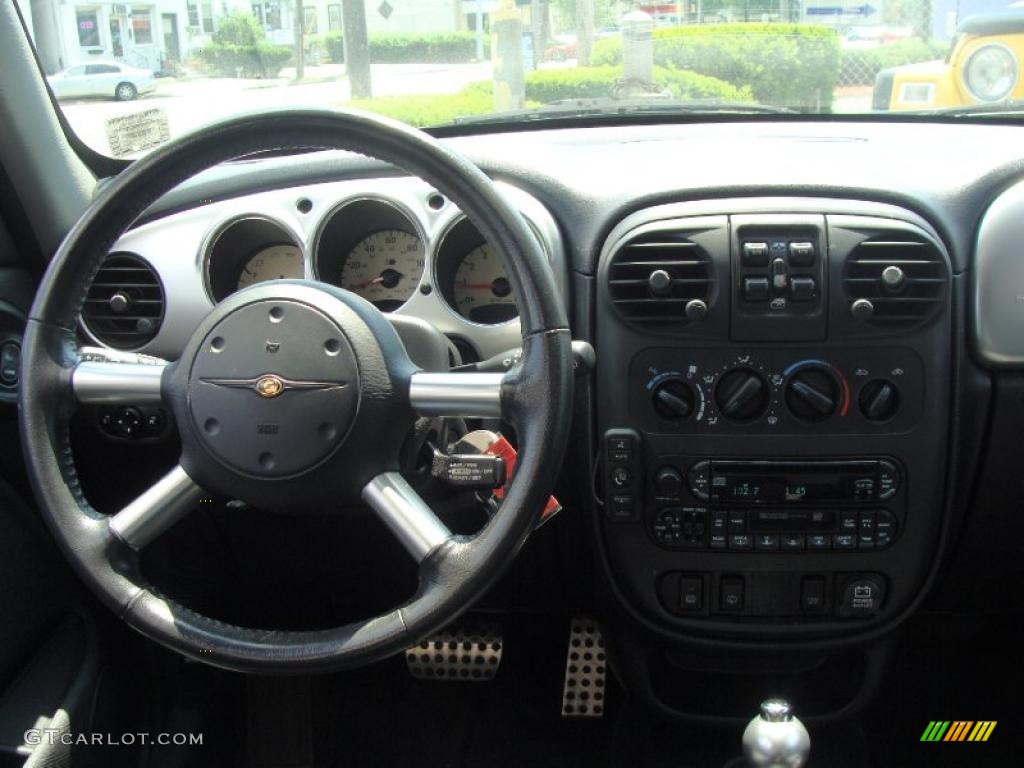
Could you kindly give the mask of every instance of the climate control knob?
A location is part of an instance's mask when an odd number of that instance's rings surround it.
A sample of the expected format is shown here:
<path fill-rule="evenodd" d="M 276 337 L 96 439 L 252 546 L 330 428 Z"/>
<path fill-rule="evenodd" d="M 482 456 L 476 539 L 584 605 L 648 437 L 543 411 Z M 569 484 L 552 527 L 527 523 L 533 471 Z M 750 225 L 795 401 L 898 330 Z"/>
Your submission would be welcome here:
<path fill-rule="evenodd" d="M 726 417 L 736 421 L 751 421 L 762 415 L 768 407 L 770 392 L 768 381 L 759 373 L 750 368 L 742 367 L 733 369 L 723 374 L 715 390 L 715 401 L 720 413 Z"/>
<path fill-rule="evenodd" d="M 785 387 L 785 401 L 790 412 L 799 419 L 814 422 L 824 420 L 835 412 L 839 396 L 839 387 L 835 378 L 829 370 L 821 366 L 809 366 L 799 370 L 790 377 Z"/>
<path fill-rule="evenodd" d="M 869 421 L 878 422 L 888 421 L 897 413 L 899 406 L 899 390 L 892 382 L 882 379 L 877 379 L 868 382 L 862 389 L 859 398 L 859 406 L 862 413 Z"/>
<path fill-rule="evenodd" d="M 652 396 L 655 410 L 664 419 L 681 421 L 687 419 L 694 410 L 695 399 L 693 391 L 689 384 L 680 379 L 668 379 L 659 383 L 655 388 Z"/>

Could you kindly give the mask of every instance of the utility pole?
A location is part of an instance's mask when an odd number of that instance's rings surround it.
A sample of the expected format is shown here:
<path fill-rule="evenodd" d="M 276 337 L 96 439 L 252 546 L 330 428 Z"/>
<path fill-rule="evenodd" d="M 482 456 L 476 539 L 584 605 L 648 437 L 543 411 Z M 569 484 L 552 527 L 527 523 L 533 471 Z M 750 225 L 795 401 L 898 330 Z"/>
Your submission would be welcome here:
<path fill-rule="evenodd" d="M 593 0 L 576 0 L 577 42 L 577 60 L 578 66 L 589 66 L 594 34 L 594 11 Z"/>
<path fill-rule="evenodd" d="M 295 45 L 296 80 L 301 81 L 304 77 L 304 15 L 303 4 L 304 0 L 295 0 L 294 16 L 293 25 Z"/>
<path fill-rule="evenodd" d="M 492 39 L 491 54 L 493 65 L 494 97 L 494 106 L 496 113 L 523 108 L 525 97 L 525 84 L 522 35 L 523 26 L 520 13 L 513 0 L 499 0 L 499 4 L 491 14 L 491 25 Z"/>
<path fill-rule="evenodd" d="M 370 61 L 365 6 L 365 0 L 342 0 L 343 30 L 346 69 L 350 86 L 350 97 L 354 99 L 363 99 L 372 97 Z"/>

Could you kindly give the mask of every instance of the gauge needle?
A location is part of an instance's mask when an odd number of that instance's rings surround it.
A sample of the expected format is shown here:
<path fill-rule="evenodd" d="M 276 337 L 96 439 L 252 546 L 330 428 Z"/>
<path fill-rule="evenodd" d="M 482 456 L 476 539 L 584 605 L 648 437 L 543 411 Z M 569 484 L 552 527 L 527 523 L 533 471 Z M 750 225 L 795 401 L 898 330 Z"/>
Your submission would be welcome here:
<path fill-rule="evenodd" d="M 372 285 L 382 283 L 383 281 L 383 277 L 384 276 L 380 275 L 366 282 L 357 285 L 356 288 L 360 289 L 364 289 Z"/>

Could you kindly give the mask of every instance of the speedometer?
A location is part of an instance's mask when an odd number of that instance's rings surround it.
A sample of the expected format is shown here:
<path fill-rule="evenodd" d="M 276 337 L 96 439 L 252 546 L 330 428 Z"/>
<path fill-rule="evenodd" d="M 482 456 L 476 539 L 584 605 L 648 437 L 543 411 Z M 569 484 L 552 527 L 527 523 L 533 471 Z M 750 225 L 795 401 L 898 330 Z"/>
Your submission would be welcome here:
<path fill-rule="evenodd" d="M 383 311 L 391 311 L 401 306 L 412 296 L 423 275 L 424 267 L 424 247 L 419 237 L 412 233 L 396 229 L 386 229 L 371 234 L 356 244 L 344 260 L 341 271 L 341 286 L 372 302 Z"/>
<path fill-rule="evenodd" d="M 269 280 L 291 278 L 300 279 L 305 276 L 305 271 L 302 253 L 298 247 L 290 244 L 282 244 L 267 247 L 260 250 L 245 263 L 238 277 L 237 288 L 240 289 L 244 287 Z"/>
<path fill-rule="evenodd" d="M 518 316 L 510 282 L 501 260 L 489 244 L 485 243 L 468 252 L 463 258 L 455 273 L 452 294 L 456 307 L 461 315 L 477 323 L 490 324 L 505 322 Z"/>

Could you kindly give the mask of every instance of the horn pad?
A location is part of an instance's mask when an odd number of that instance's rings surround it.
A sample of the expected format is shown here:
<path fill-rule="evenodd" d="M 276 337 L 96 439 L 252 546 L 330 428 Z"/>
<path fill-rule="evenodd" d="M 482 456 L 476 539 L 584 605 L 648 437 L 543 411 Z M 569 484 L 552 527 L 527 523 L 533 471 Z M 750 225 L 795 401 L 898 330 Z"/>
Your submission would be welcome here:
<path fill-rule="evenodd" d="M 264 479 L 290 477 L 304 473 L 322 463 L 343 444 L 357 413 L 360 400 L 359 370 L 352 347 L 341 328 L 322 311 L 303 303 L 286 300 L 267 300 L 246 304 L 224 315 L 207 334 L 192 360 L 188 381 L 188 408 L 197 435 L 209 453 L 236 472 Z"/>

